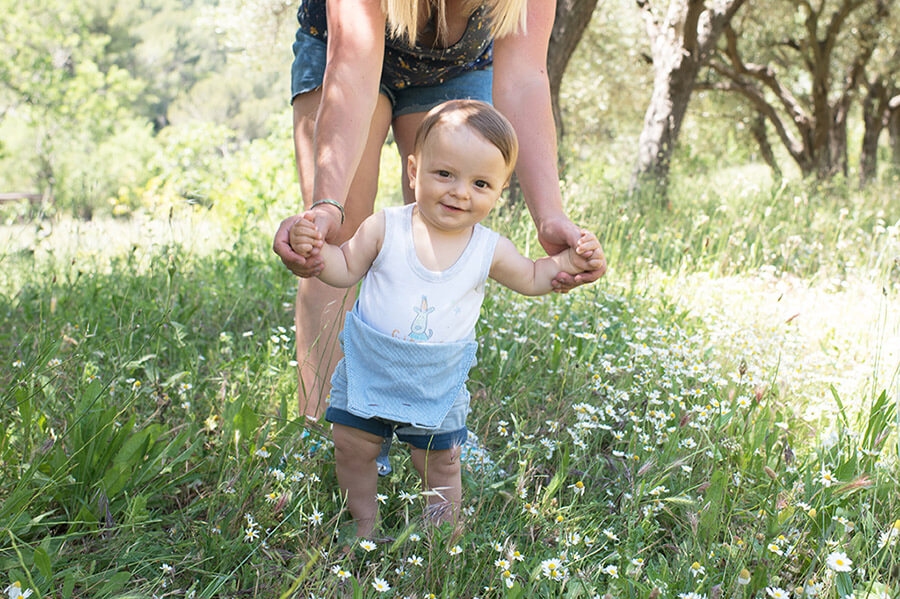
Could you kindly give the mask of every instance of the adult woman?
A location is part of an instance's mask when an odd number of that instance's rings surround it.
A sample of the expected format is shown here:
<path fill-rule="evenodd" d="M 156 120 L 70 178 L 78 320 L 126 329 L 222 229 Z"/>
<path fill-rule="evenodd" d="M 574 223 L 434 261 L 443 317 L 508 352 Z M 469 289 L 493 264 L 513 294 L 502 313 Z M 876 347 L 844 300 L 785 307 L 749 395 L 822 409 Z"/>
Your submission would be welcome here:
<path fill-rule="evenodd" d="M 554 1 L 532 2 L 526 13 L 524 0 L 303 0 L 298 15 L 300 22 L 295 49 L 293 102 L 295 148 L 302 196 L 320 231 L 333 243 L 343 243 L 372 211 L 377 185 L 380 151 L 390 126 L 402 157 L 405 200 L 411 203 L 404 160 L 412 150 L 415 131 L 427 110 L 445 100 L 464 96 L 491 102 L 514 124 L 521 148 L 516 169 L 523 194 L 537 229 L 539 241 L 549 254 L 576 245 L 581 230 L 564 215 L 558 180 L 556 141 L 546 69 L 547 49 L 555 11 Z M 306 278 L 299 283 L 296 308 L 297 354 L 300 367 L 300 409 L 308 418 L 317 419 L 322 412 L 330 375 L 340 355 L 333 341 L 353 298 L 312 278 Z M 322 266 L 319 260 L 301 258 L 290 247 L 289 230 L 301 214 L 282 221 L 272 247 L 290 270 L 302 278 L 316 275 Z M 606 267 L 574 277 L 561 273 L 553 285 L 562 290 L 600 278 Z"/>

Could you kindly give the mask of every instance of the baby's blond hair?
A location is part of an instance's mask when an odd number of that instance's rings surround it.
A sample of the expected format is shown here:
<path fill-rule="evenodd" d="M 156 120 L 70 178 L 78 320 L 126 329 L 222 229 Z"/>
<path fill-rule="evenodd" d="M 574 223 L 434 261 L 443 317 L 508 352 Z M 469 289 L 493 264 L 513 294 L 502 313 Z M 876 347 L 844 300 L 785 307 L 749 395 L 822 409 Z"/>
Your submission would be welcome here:
<path fill-rule="evenodd" d="M 435 127 L 445 124 L 455 124 L 464 125 L 470 128 L 500 150 L 510 175 L 515 167 L 518 151 L 518 143 L 515 131 L 511 123 L 491 105 L 480 101 L 468 99 L 460 99 L 445 102 L 431 109 L 423 119 L 417 131 L 414 146 L 414 154 L 419 155 L 428 136 Z"/>
<path fill-rule="evenodd" d="M 446 40 L 447 33 L 446 14 L 446 0 L 382 0 L 382 9 L 386 15 L 389 28 L 392 36 L 409 41 L 417 39 L 418 32 L 419 12 L 424 9 L 428 15 L 434 14 L 437 25 L 437 40 Z M 462 6 L 467 15 L 478 8 L 484 6 L 491 24 L 494 37 L 501 37 L 525 30 L 527 11 L 527 0 L 465 0 Z"/>

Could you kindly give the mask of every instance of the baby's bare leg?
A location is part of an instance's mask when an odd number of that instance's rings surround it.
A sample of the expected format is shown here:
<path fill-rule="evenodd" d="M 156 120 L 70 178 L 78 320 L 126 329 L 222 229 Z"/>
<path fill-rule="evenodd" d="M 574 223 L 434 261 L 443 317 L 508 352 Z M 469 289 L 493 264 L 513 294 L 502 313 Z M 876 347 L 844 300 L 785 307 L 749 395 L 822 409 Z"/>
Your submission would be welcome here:
<path fill-rule="evenodd" d="M 377 474 L 375 459 L 379 454 L 383 441 L 382 437 L 357 429 L 334 423 L 332 434 L 335 446 L 336 470 L 337 477 L 342 493 L 347 499 L 347 505 L 351 514 L 357 523 L 357 535 L 361 537 L 370 537 L 374 529 L 377 515 Z"/>
<path fill-rule="evenodd" d="M 415 467 L 421 476 L 425 489 L 434 493 L 429 496 L 429 512 L 435 521 L 457 523 L 461 502 L 461 483 L 460 450 L 459 446 L 446 450 L 434 450 L 412 449 L 412 460 Z"/>

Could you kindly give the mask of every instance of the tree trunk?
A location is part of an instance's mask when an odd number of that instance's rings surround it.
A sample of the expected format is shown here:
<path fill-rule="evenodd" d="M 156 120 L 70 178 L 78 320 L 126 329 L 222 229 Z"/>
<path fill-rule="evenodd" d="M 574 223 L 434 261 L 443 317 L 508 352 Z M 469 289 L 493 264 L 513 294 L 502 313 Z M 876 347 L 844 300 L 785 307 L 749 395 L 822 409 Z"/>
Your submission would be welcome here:
<path fill-rule="evenodd" d="M 548 51 L 547 64 L 553 114 L 557 130 L 557 137 L 562 138 L 564 134 L 564 125 L 561 115 L 559 96 L 564 73 L 571 57 L 589 24 L 598 0 L 557 0 L 554 24 L 551 33 Z"/>
<path fill-rule="evenodd" d="M 862 112 L 864 128 L 860 157 L 859 186 L 864 187 L 877 176 L 877 154 L 878 140 L 882 130 L 886 123 L 887 99 L 887 88 L 879 78 L 868 86 L 867 92 L 862 101 Z"/>
<path fill-rule="evenodd" d="M 766 132 L 766 116 L 760 113 L 757 113 L 750 127 L 750 131 L 759 146 L 760 152 L 765 162 L 773 171 L 774 178 L 778 180 L 782 179 L 782 172 L 777 162 Z"/>
<path fill-rule="evenodd" d="M 693 85 L 700 67 L 699 62 L 681 54 L 671 56 L 673 65 L 658 67 L 650 102 L 644 117 L 644 126 L 639 138 L 637 163 L 632 176 L 631 187 L 632 192 L 642 189 L 654 194 L 662 204 L 666 204 L 666 192 L 672 151 L 677 140 L 693 90 Z"/>
<path fill-rule="evenodd" d="M 636 0 L 644 15 L 651 45 L 654 70 L 654 87 L 644 120 L 644 126 L 639 139 L 638 155 L 630 184 L 630 194 L 643 189 L 651 193 L 657 203 L 665 205 L 671 157 L 701 66 L 707 63 L 724 29 L 745 0 L 720 0 L 707 8 L 704 0 L 671 0 L 664 15 L 653 7 L 653 0 Z"/>
<path fill-rule="evenodd" d="M 892 152 L 892 164 L 894 168 L 900 170 L 900 94 L 890 99 L 887 126 L 889 133 L 889 139 Z"/>

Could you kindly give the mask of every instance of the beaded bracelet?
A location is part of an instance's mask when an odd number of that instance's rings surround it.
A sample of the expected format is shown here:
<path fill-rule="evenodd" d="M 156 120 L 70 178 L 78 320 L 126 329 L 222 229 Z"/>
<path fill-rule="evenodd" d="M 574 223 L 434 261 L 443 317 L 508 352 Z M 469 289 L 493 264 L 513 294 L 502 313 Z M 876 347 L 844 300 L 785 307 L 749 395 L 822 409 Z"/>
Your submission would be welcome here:
<path fill-rule="evenodd" d="M 316 206 L 324 204 L 333 206 L 339 209 L 341 216 L 341 226 L 344 222 L 345 218 L 345 210 L 343 206 L 338 202 L 334 200 L 330 199 L 320 199 L 312 204 L 310 210 L 316 207 Z"/>

